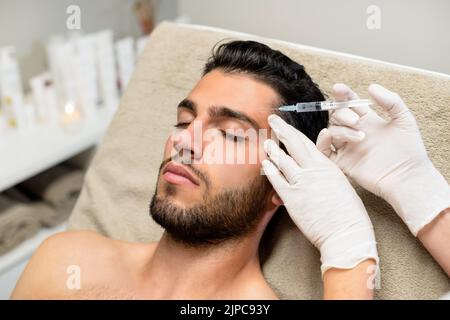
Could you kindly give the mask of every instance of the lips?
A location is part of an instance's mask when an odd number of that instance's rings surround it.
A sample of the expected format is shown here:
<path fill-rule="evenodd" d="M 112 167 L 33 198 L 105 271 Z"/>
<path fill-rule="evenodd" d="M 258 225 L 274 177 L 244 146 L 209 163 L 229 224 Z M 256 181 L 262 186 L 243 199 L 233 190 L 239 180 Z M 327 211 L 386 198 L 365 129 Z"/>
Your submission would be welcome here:
<path fill-rule="evenodd" d="M 163 171 L 163 175 L 166 180 L 171 183 L 176 184 L 189 184 L 198 186 L 199 184 L 198 180 L 188 171 L 186 170 L 184 166 L 176 164 L 172 162 L 169 162 L 166 166 Z"/>

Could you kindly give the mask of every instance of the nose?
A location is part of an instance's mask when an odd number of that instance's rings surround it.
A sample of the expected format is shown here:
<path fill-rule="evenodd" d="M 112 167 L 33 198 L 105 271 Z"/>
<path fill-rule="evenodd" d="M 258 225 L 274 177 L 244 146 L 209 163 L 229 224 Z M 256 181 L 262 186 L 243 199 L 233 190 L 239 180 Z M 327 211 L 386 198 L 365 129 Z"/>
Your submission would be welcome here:
<path fill-rule="evenodd" d="M 189 163 L 196 162 L 200 160 L 202 156 L 203 143 L 202 134 L 202 122 L 197 120 L 193 120 L 186 128 L 178 129 L 174 132 L 172 140 L 173 140 L 174 155 L 171 157 L 180 157 L 183 163 Z"/>

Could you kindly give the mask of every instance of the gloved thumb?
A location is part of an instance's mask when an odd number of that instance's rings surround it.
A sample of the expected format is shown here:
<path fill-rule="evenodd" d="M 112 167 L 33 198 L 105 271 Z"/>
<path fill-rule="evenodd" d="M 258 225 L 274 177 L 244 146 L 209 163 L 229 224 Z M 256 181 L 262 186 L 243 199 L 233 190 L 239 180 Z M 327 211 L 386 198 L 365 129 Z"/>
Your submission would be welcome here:
<path fill-rule="evenodd" d="M 368 91 L 373 100 L 386 111 L 387 111 L 391 119 L 394 120 L 399 118 L 405 115 L 413 116 L 409 111 L 409 109 L 401 98 L 398 94 L 387 89 L 377 84 L 373 84 L 369 86 Z"/>

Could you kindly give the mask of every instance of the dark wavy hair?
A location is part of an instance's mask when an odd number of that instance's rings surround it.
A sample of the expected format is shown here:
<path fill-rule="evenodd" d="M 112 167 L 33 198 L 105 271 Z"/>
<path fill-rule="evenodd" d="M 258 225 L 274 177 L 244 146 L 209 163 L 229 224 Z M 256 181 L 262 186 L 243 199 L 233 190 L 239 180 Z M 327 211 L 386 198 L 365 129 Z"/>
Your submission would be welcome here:
<path fill-rule="evenodd" d="M 279 51 L 272 49 L 266 45 L 255 41 L 231 41 L 214 47 L 213 51 L 204 68 L 203 76 L 216 68 L 226 73 L 244 73 L 249 75 L 257 80 L 265 83 L 275 90 L 280 97 L 278 105 L 273 107 L 276 108 L 285 104 L 293 104 L 300 102 L 321 101 L 325 100 L 325 96 L 307 73 L 302 65 L 294 61 Z M 310 112 L 306 113 L 284 112 L 280 112 L 276 111 L 285 121 L 301 131 L 310 139 L 315 143 L 320 130 L 328 126 L 328 112 Z"/>

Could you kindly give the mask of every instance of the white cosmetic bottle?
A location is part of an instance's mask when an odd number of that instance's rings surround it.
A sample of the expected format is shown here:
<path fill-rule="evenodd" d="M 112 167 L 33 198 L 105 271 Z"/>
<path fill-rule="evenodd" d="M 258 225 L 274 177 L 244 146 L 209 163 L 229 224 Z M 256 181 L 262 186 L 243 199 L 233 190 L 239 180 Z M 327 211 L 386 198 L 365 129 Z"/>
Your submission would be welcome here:
<path fill-rule="evenodd" d="M 117 109 L 119 93 L 118 92 L 118 82 L 114 49 L 113 34 L 111 30 L 104 30 L 96 33 L 96 61 L 98 73 L 99 89 L 99 95 L 101 100 L 101 104 L 105 107 L 110 108 L 114 111 Z"/>
<path fill-rule="evenodd" d="M 130 37 L 127 37 L 116 42 L 115 44 L 117 56 L 119 75 L 121 90 L 122 95 L 126 88 L 134 70 L 135 64 L 134 39 Z"/>
<path fill-rule="evenodd" d="M 0 126 L 1 130 L 10 129 L 22 128 L 25 121 L 25 114 L 23 108 L 23 92 L 19 68 L 17 60 L 15 56 L 15 49 L 12 47 L 5 47 L 0 49 L 0 92 L 1 106 L 0 115 L 2 123 Z"/>

